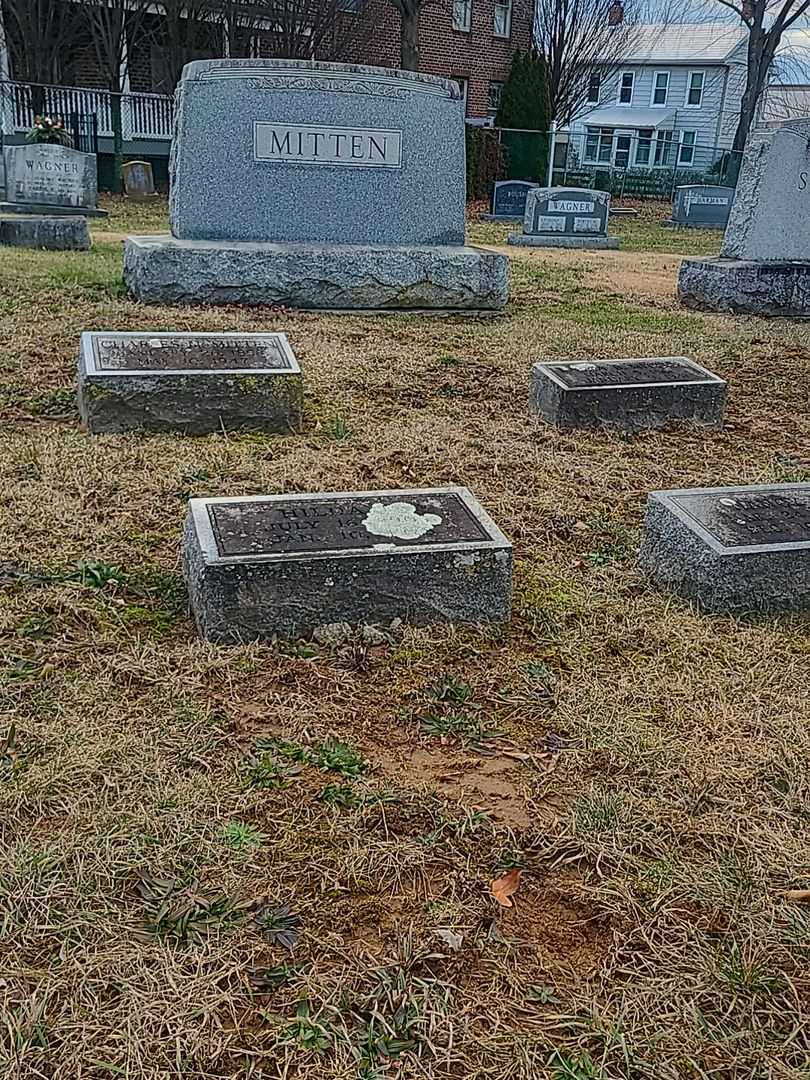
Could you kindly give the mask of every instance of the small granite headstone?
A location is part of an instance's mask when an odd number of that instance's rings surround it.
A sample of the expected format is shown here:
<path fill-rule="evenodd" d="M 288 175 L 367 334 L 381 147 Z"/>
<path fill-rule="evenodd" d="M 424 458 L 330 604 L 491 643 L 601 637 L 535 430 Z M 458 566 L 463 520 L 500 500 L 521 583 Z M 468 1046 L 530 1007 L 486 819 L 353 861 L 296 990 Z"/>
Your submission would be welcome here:
<path fill-rule="evenodd" d="M 588 189 L 553 187 L 534 189 L 527 194 L 523 228 L 523 234 L 509 234 L 508 243 L 523 246 L 563 247 L 600 249 L 620 247 L 618 238 L 607 236 L 610 196 L 608 192 Z"/>
<path fill-rule="evenodd" d="M 107 212 L 97 209 L 97 167 L 96 156 L 59 145 L 39 143 L 7 146 L 4 150 L 6 181 L 6 201 L 0 204 L 0 213 L 12 213 L 91 216 L 107 217 Z"/>
<path fill-rule="evenodd" d="M 152 164 L 146 161 L 128 161 L 121 168 L 125 193 L 129 197 L 135 199 L 147 199 L 156 195 Z"/>
<path fill-rule="evenodd" d="M 708 612 L 777 612 L 810 608 L 810 483 L 657 491 L 649 495 L 640 558 L 642 566 L 656 583 L 698 603 Z"/>
<path fill-rule="evenodd" d="M 520 221 L 524 219 L 527 195 L 530 190 L 536 189 L 539 185 L 532 182 L 516 180 L 494 182 L 491 200 L 490 213 L 482 215 L 481 220 L 490 221 Z"/>
<path fill-rule="evenodd" d="M 0 245 L 47 250 L 88 250 L 92 245 L 86 218 L 70 216 L 21 215 L 0 215 Z"/>
<path fill-rule="evenodd" d="M 170 236 L 129 237 L 125 246 L 124 279 L 133 296 L 146 303 L 281 304 L 295 308 L 370 309 L 408 308 L 501 309 L 508 293 L 508 260 L 501 254 L 464 245 L 465 211 L 464 108 L 459 83 L 425 74 L 347 64 L 279 59 L 218 59 L 186 64 L 176 94 L 175 132 L 170 163 Z"/>
<path fill-rule="evenodd" d="M 309 635 L 320 626 L 335 623 L 390 624 L 394 619 L 417 625 L 435 622 L 496 623 L 508 621 L 511 604 L 512 547 L 467 488 L 447 488 L 191 499 L 185 528 L 183 558 L 191 605 L 200 636 L 212 641 L 230 643 Z"/>
<path fill-rule="evenodd" d="M 734 189 L 729 187 L 704 185 L 683 185 L 676 188 L 671 220 L 663 223 L 670 227 L 684 227 L 714 229 L 725 229 L 734 197 Z"/>
<path fill-rule="evenodd" d="M 588 361 L 565 361 L 536 363 L 531 370 L 530 411 L 563 430 L 613 428 L 628 432 L 660 428 L 673 421 L 687 422 L 700 426 L 718 428 L 722 426 L 727 387 L 725 381 L 685 357 L 657 357 L 649 358 Z"/>
<path fill-rule="evenodd" d="M 754 130 L 748 140 L 719 258 L 684 259 L 679 270 L 678 291 L 681 302 L 691 307 L 766 315 L 810 315 L 810 119 L 792 120 L 775 129 Z"/>
<path fill-rule="evenodd" d="M 216 431 L 249 430 L 280 433 L 300 431 L 302 408 L 302 381 L 298 362 L 284 334 L 194 333 L 138 333 L 84 332 L 81 339 L 78 375 L 78 403 L 83 422 L 92 433 L 121 432 L 136 429 L 203 434 Z"/>

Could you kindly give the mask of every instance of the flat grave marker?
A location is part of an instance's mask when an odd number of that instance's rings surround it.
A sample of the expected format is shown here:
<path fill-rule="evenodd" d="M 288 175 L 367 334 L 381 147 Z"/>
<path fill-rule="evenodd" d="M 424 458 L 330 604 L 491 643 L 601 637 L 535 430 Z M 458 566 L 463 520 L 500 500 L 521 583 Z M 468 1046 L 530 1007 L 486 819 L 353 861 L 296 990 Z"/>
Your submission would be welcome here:
<path fill-rule="evenodd" d="M 334 623 L 389 624 L 396 618 L 415 625 L 435 622 L 496 623 L 508 620 L 511 603 L 511 545 L 466 487 L 369 491 L 190 500 L 182 553 L 192 606 L 200 635 L 212 641 L 235 642 L 310 635 L 317 627 Z"/>
<path fill-rule="evenodd" d="M 619 247 L 619 238 L 607 236 L 610 196 L 608 192 L 577 188 L 551 187 L 532 190 L 527 195 L 522 234 L 509 234 L 508 244 L 523 246 L 562 247 L 600 249 L 614 249 Z"/>
<path fill-rule="evenodd" d="M 91 433 L 119 432 L 137 429 L 202 434 L 215 431 L 248 430 L 282 433 L 301 430 L 302 382 L 299 364 L 284 334 L 195 333 L 149 332 L 136 333 L 86 332 L 81 337 L 78 384 L 79 412 Z"/>
<path fill-rule="evenodd" d="M 707 427 L 722 427 L 727 388 L 725 381 L 686 357 L 656 357 L 650 358 L 585 361 L 548 361 L 536 363 L 531 372 L 530 411 L 562 430 L 612 428 L 628 432 L 659 428 L 675 420 Z"/>
<path fill-rule="evenodd" d="M 810 608 L 810 484 L 800 483 L 659 491 L 649 494 L 640 563 L 656 583 L 700 604 L 706 611 L 725 612 L 789 611 Z"/>

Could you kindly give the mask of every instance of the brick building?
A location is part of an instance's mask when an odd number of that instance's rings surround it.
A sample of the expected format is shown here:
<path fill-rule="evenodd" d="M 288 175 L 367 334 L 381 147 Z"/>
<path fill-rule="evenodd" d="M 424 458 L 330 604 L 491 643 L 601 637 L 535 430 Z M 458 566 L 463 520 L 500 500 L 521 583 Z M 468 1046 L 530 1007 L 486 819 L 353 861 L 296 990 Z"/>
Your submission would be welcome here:
<path fill-rule="evenodd" d="M 465 90 L 467 116 L 480 119 L 494 113 L 514 52 L 530 47 L 534 0 L 424 0 L 419 19 L 419 71 L 457 79 Z M 327 0 L 316 10 L 332 12 L 332 40 L 314 51 L 322 57 L 392 67 L 400 66 L 401 17 L 390 0 Z M 123 89 L 135 93 L 171 93 L 178 73 L 177 44 L 167 47 L 159 13 L 139 18 L 137 34 L 127 33 L 127 66 Z M 256 28 L 241 35 L 241 39 L 230 46 L 213 2 L 208 18 L 197 18 L 183 41 L 184 60 L 233 54 L 241 56 L 305 55 L 306 47 L 285 51 L 277 39 Z M 110 88 L 96 61 L 96 52 L 80 19 L 57 73 L 39 80 L 67 86 Z M 69 9 L 79 9 L 83 0 L 62 0 Z M 12 79 L 16 78 L 13 49 L 9 71 Z"/>

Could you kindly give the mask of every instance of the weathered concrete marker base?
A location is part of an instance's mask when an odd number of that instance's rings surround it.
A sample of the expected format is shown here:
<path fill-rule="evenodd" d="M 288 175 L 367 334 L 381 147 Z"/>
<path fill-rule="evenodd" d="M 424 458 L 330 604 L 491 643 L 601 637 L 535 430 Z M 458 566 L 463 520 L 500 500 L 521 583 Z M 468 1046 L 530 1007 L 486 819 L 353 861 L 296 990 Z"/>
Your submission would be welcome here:
<path fill-rule="evenodd" d="M 555 236 L 545 235 L 509 234 L 507 238 L 508 244 L 516 246 L 602 250 L 607 249 L 613 250 L 620 248 L 620 241 L 618 237 L 612 236 L 589 236 L 577 237 L 570 235 Z"/>
<path fill-rule="evenodd" d="M 299 365 L 284 334 L 130 333 L 85 332 L 81 339 L 78 374 L 78 403 L 83 422 L 92 433 L 115 433 L 137 429 L 203 434 L 215 431 L 247 430 L 284 433 L 300 430 L 302 410 L 302 382 Z"/>
<path fill-rule="evenodd" d="M 45 203 L 17 203 L 0 201 L 0 214 L 31 215 L 39 215 L 67 217 L 99 218 L 104 219 L 109 216 L 108 211 L 96 208 L 59 206 Z"/>
<path fill-rule="evenodd" d="M 310 635 L 317 627 L 340 622 L 352 625 L 388 624 L 396 618 L 415 625 L 436 622 L 488 624 L 506 622 L 510 616 L 512 552 L 509 542 L 466 488 L 420 489 L 190 500 L 182 555 L 192 608 L 200 636 L 215 642 L 230 643 Z"/>
<path fill-rule="evenodd" d="M 0 217 L 0 245 L 50 250 L 87 250 L 92 246 L 87 222 L 84 217 L 20 215 L 12 217 Z"/>
<path fill-rule="evenodd" d="M 678 298 L 684 306 L 692 308 L 769 316 L 805 316 L 810 314 L 810 262 L 766 262 L 717 258 L 684 259 L 681 264 L 678 280 Z"/>
<path fill-rule="evenodd" d="M 168 236 L 130 237 L 125 241 L 124 280 L 133 297 L 145 303 L 282 305 L 310 309 L 502 309 L 508 299 L 508 260 L 502 255 L 471 247 L 453 246 L 384 248 L 347 245 L 284 244 L 194 240 L 181 240 Z"/>
<path fill-rule="evenodd" d="M 722 426 L 727 387 L 725 381 L 684 356 L 617 360 L 542 362 L 534 365 L 531 373 L 530 411 L 563 430 L 605 428 L 631 431 L 660 428 L 673 421 L 687 422 L 700 426 L 717 428 Z"/>
<path fill-rule="evenodd" d="M 656 583 L 698 603 L 707 612 L 773 612 L 810 609 L 810 483 L 658 491 L 649 495 L 640 558 L 641 565 Z"/>

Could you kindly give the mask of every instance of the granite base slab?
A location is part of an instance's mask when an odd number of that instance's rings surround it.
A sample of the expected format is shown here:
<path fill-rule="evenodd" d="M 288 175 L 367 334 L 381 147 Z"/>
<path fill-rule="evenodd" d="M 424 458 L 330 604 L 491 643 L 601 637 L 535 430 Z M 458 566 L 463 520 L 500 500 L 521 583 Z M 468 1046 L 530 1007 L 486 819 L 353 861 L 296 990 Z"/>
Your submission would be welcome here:
<path fill-rule="evenodd" d="M 322 493 L 190 500 L 182 553 L 191 607 L 200 636 L 215 643 L 235 643 L 307 636 L 330 624 L 389 625 L 395 620 L 414 625 L 437 623 L 498 624 L 509 620 L 511 605 L 512 546 L 466 488 L 435 488 L 361 492 Z"/>
<path fill-rule="evenodd" d="M 0 201 L 0 214 L 41 215 L 65 217 L 88 217 L 105 219 L 109 216 L 108 211 L 96 208 L 63 206 L 44 203 L 40 204 L 4 201 Z"/>
<path fill-rule="evenodd" d="M 760 315 L 787 316 L 810 316 L 810 262 L 763 262 L 717 258 L 685 259 L 681 264 L 678 279 L 678 298 L 684 306 L 699 309 Z"/>
<path fill-rule="evenodd" d="M 715 613 L 759 613 L 810 610 L 810 484 L 784 484 L 659 491 L 649 494 L 639 559 L 642 568 L 657 585 L 695 602 L 705 611 Z"/>
<path fill-rule="evenodd" d="M 400 247 L 182 240 L 169 236 L 132 236 L 125 241 L 124 280 L 132 296 L 147 304 L 223 304 L 278 305 L 307 309 L 415 309 L 502 310 L 508 299 L 508 259 L 503 255 L 468 246 Z"/>
<path fill-rule="evenodd" d="M 77 217 L 31 216 L 0 217 L 0 245 L 46 250 L 87 250 L 92 246 L 86 219 Z"/>
<path fill-rule="evenodd" d="M 593 236 L 589 237 L 568 235 L 552 236 L 545 236 L 525 234 L 510 234 L 507 239 L 508 244 L 516 246 L 554 248 L 588 249 L 595 250 L 616 249 L 620 247 L 619 238 L 610 236 Z"/>
<path fill-rule="evenodd" d="M 723 232 L 726 226 L 722 223 L 700 222 L 684 222 L 667 219 L 661 222 L 662 227 L 669 229 L 709 230 Z"/>

